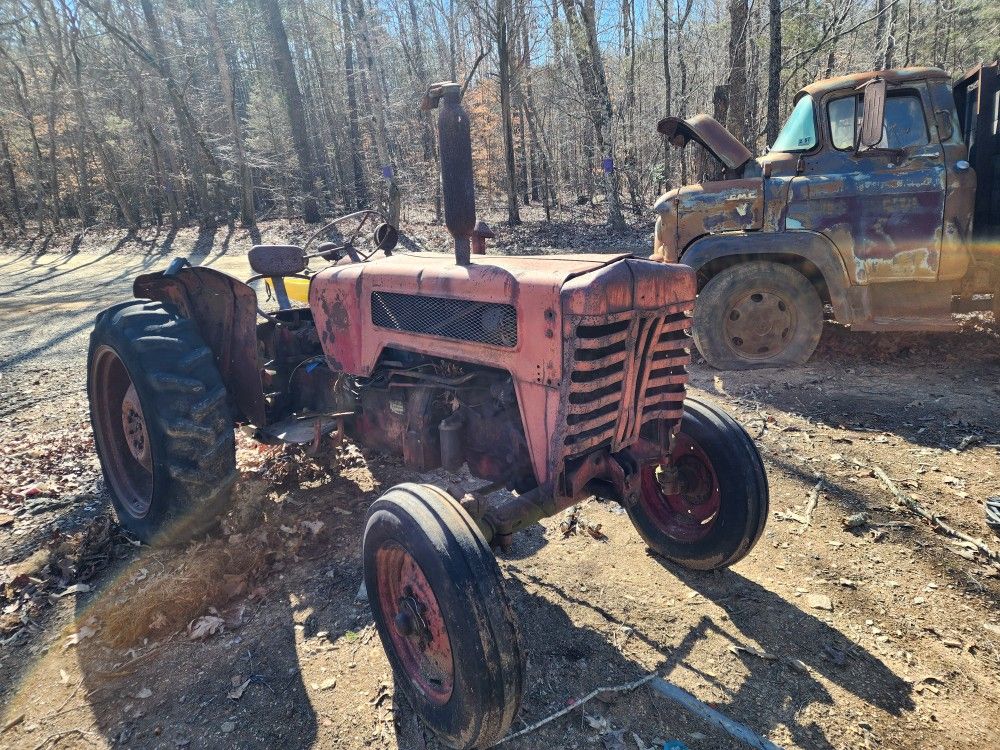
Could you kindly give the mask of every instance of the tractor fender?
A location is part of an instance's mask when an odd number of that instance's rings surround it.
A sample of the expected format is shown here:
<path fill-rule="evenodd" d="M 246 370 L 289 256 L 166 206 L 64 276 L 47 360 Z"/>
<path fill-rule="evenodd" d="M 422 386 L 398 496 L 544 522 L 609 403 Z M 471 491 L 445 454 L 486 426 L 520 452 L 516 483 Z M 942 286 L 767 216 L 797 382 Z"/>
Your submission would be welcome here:
<path fill-rule="evenodd" d="M 253 289 L 239 279 L 208 267 L 188 266 L 174 262 L 168 270 L 138 276 L 132 285 L 135 298 L 155 300 L 175 305 L 182 315 L 196 324 L 203 339 L 211 351 L 226 388 L 243 420 L 262 428 L 266 423 L 265 403 L 257 357 L 256 320 L 258 299 Z"/>
<path fill-rule="evenodd" d="M 804 265 L 810 272 L 814 267 L 822 277 L 821 281 L 815 278 L 815 272 L 805 274 L 817 286 L 822 298 L 829 300 L 838 321 L 849 324 L 854 317 L 848 293 L 850 282 L 842 259 L 832 242 L 821 234 L 805 230 L 798 231 L 731 233 L 707 235 L 694 240 L 680 256 L 680 262 L 690 266 L 698 273 L 699 289 L 716 273 L 735 264 L 755 260 L 766 260 L 787 264 L 802 270 Z"/>

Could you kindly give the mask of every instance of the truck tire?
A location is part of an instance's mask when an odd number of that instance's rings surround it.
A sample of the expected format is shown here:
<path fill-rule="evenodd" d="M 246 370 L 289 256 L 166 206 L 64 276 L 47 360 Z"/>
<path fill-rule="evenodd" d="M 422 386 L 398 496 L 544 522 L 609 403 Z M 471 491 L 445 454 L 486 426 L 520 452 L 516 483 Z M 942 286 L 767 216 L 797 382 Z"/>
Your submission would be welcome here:
<path fill-rule="evenodd" d="M 523 691 L 524 658 L 515 616 L 506 595 L 500 570 L 476 523 L 450 495 L 430 485 L 405 483 L 391 488 L 370 507 L 363 539 L 364 578 L 375 625 L 395 675 L 395 687 L 405 696 L 417 715 L 447 747 L 459 749 L 492 747 L 505 736 L 518 709 Z"/>
<path fill-rule="evenodd" d="M 774 262 L 752 261 L 729 267 L 710 279 L 699 294 L 695 304 L 692 334 L 699 351 L 709 364 L 718 369 L 750 369 L 764 367 L 783 367 L 805 363 L 815 350 L 822 332 L 823 312 L 820 298 L 807 278 L 791 267 Z"/>
<path fill-rule="evenodd" d="M 235 438 L 227 394 L 210 349 L 204 343 L 196 327 L 172 305 L 146 300 L 132 300 L 99 313 L 90 339 L 87 384 L 91 423 L 108 493 L 121 525 L 144 542 L 162 544 L 184 541 L 208 530 L 227 507 L 235 479 Z"/>

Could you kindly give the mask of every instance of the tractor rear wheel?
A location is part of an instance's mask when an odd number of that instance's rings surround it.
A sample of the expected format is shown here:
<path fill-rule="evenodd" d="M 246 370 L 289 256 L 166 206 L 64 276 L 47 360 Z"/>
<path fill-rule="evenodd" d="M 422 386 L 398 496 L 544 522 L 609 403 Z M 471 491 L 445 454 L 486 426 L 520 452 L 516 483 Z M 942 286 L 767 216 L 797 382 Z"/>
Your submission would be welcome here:
<path fill-rule="evenodd" d="M 475 522 L 450 495 L 430 485 L 401 484 L 384 493 L 369 509 L 363 543 L 365 584 L 376 627 L 394 672 L 396 687 L 404 694 L 420 719 L 450 748 L 487 748 L 502 739 L 512 722 L 521 701 L 524 664 L 514 613 L 507 599 L 498 565 Z"/>
<path fill-rule="evenodd" d="M 662 490 L 657 466 L 648 466 L 642 472 L 639 499 L 628 511 L 631 520 L 652 551 L 687 568 L 707 570 L 731 566 L 747 555 L 759 539 L 767 520 L 769 504 L 767 479 L 759 453 L 751 438 L 733 418 L 719 408 L 689 397 L 684 403 L 684 415 L 675 441 L 671 463 L 683 490 L 673 495 Z"/>
<path fill-rule="evenodd" d="M 146 300 L 133 300 L 100 312 L 90 339 L 87 386 L 92 427 L 108 493 L 122 526 L 145 542 L 167 543 L 185 540 L 210 528 L 227 507 L 235 477 L 235 436 L 225 388 L 211 353 L 192 322 L 182 316 L 174 306 Z"/>
<path fill-rule="evenodd" d="M 779 263 L 755 261 L 735 265 L 712 277 L 700 292 L 695 304 L 692 334 L 699 351 L 709 364 L 718 369 L 744 369 L 791 366 L 805 363 L 815 350 L 822 332 L 823 312 L 821 300 L 809 280 L 795 269 Z"/>

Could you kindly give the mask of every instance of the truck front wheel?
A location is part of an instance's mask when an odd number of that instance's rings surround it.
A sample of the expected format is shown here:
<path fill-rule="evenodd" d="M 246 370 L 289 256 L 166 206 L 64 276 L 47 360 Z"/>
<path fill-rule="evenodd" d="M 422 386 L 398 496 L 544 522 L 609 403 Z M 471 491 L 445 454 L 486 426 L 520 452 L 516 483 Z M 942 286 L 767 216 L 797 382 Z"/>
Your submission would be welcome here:
<path fill-rule="evenodd" d="M 820 339 L 823 320 L 821 301 L 810 281 L 793 268 L 778 263 L 755 261 L 732 266 L 712 277 L 699 294 L 695 306 L 693 324 L 693 337 L 700 352 L 708 363 L 718 369 L 748 369 L 764 367 L 782 367 L 804 363 L 809 359 Z"/>

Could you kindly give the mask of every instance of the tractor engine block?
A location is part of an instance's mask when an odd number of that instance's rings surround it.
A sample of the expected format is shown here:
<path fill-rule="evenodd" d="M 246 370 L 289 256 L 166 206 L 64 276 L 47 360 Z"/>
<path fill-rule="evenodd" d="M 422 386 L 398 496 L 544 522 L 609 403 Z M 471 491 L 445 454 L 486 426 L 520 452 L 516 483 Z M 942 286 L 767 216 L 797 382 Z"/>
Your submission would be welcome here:
<path fill-rule="evenodd" d="M 466 462 L 472 476 L 524 489 L 534 486 L 532 469 L 511 375 L 502 371 L 400 352 L 387 351 L 372 377 L 356 379 L 358 409 L 353 421 L 353 433 L 363 445 L 383 451 L 402 455 L 405 466 L 423 472 L 441 467 L 454 472 Z"/>

